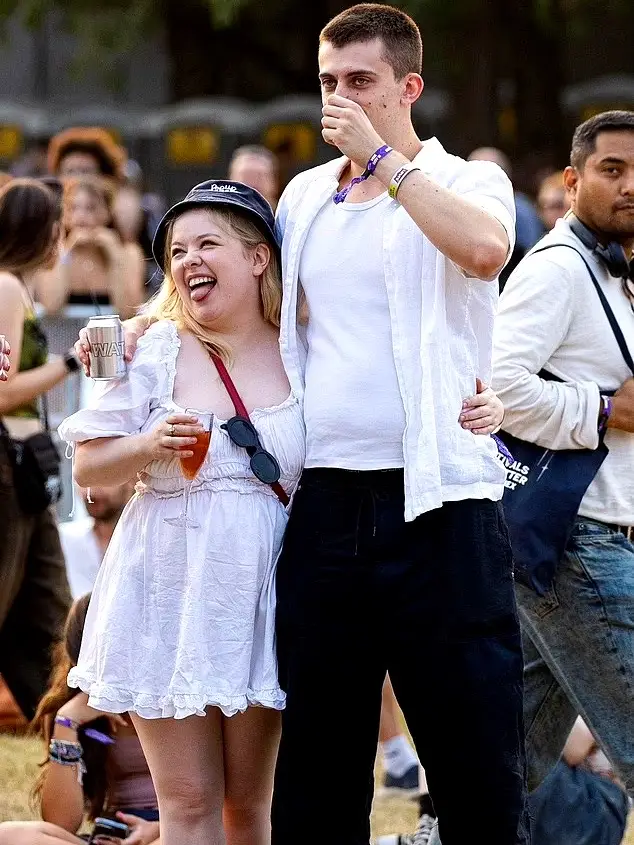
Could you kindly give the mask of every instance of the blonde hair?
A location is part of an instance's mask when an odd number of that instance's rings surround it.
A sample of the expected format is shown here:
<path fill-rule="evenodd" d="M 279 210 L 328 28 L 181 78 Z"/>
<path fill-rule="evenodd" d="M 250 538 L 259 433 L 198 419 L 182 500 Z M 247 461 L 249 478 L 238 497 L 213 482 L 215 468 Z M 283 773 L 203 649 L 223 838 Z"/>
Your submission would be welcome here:
<path fill-rule="evenodd" d="M 93 199 L 103 203 L 107 211 L 109 222 L 113 217 L 113 208 L 116 190 L 116 186 L 112 180 L 106 177 L 90 175 L 79 177 L 68 177 L 63 180 L 63 202 L 64 216 L 67 220 L 71 211 L 72 204 L 77 194 L 85 192 Z"/>
<path fill-rule="evenodd" d="M 176 217 L 167 225 L 164 254 L 165 277 L 160 289 L 148 305 L 147 314 L 157 319 L 169 319 L 174 321 L 179 329 L 186 330 L 199 340 L 208 351 L 218 355 L 227 365 L 232 361 L 232 348 L 216 334 L 198 323 L 190 312 L 179 294 L 169 271 L 171 244 Z M 260 279 L 260 301 L 264 320 L 279 328 L 282 293 L 281 270 L 277 252 L 274 246 L 251 219 L 226 207 L 217 210 L 208 207 L 208 211 L 218 213 L 229 232 L 240 240 L 245 250 L 252 249 L 265 242 L 270 249 L 270 260 Z"/>

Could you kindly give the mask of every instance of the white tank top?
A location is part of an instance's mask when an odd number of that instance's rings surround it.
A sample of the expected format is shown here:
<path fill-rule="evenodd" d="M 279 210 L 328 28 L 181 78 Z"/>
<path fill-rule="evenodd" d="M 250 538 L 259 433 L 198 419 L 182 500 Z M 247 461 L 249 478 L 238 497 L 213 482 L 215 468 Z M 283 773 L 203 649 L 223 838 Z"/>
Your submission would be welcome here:
<path fill-rule="evenodd" d="M 331 201 L 322 209 L 310 228 L 302 253 L 299 276 L 307 300 L 309 315 L 304 413 L 307 432 L 307 467 L 326 467 L 359 470 L 402 468 L 405 415 L 394 362 L 390 317 L 383 262 L 383 222 L 385 209 L 390 200 L 386 193 L 368 202 L 335 204 Z"/>

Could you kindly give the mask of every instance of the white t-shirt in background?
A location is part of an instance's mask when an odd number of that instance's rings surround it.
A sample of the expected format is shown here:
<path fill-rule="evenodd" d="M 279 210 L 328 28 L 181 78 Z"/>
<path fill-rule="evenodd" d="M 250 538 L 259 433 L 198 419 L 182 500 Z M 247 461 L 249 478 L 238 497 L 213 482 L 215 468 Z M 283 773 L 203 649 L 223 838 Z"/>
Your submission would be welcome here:
<path fill-rule="evenodd" d="M 72 597 L 76 599 L 92 590 L 102 559 L 102 553 L 93 530 L 93 520 L 90 516 L 83 519 L 60 523 L 59 531 L 62 548 L 66 563 L 66 570 Z"/>
<path fill-rule="evenodd" d="M 307 332 L 308 347 L 304 412 L 307 436 L 306 466 L 364 470 L 404 467 L 403 446 L 405 415 L 393 356 L 391 324 L 383 261 L 383 223 L 386 203 L 392 202 L 385 193 L 364 203 L 327 203 L 318 214 L 308 233 L 302 252 L 299 274 L 308 305 L 309 317 Z"/>

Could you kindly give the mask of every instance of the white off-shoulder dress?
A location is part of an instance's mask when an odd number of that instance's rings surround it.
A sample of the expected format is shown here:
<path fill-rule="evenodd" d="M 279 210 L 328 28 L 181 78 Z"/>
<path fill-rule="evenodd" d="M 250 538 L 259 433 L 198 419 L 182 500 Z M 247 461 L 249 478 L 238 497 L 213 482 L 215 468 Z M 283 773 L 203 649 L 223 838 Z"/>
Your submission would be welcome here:
<path fill-rule="evenodd" d="M 163 518 L 177 516 L 183 508 L 183 479 L 178 458 L 150 463 L 142 475 L 144 490 L 136 493 L 125 508 L 107 550 L 92 593 L 78 664 L 69 674 L 67 683 L 88 693 L 91 707 L 113 713 L 132 711 L 145 718 L 203 716 L 207 706 L 217 706 L 229 717 L 253 704 L 282 710 L 286 698 L 278 683 L 275 650 L 275 568 L 288 516 L 272 489 L 252 476 L 246 451 L 234 445 L 215 418 L 209 451 L 192 487 L 188 508 L 201 528 L 169 525 Z M 102 437 L 127 436 L 152 429 L 168 414 L 185 410 L 173 401 L 174 378 L 180 342 L 174 322 L 162 321 L 153 325 L 141 339 L 125 379 L 96 383 L 89 405 L 63 421 L 58 430 L 62 439 L 71 443 Z M 251 417 L 264 447 L 275 455 L 282 469 L 281 484 L 291 495 L 303 468 L 305 435 L 301 409 L 293 394 L 277 407 L 254 410 Z"/>

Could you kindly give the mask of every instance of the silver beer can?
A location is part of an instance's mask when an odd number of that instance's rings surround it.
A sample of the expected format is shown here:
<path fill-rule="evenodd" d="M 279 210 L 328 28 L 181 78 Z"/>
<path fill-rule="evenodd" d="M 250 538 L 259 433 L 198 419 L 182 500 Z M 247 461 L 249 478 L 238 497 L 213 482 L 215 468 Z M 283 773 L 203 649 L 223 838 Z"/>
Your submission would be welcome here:
<path fill-rule="evenodd" d="M 90 318 L 86 328 L 90 345 L 90 377 L 97 380 L 106 380 L 123 377 L 126 373 L 126 364 L 124 356 L 124 330 L 118 315 L 101 315 Z"/>

